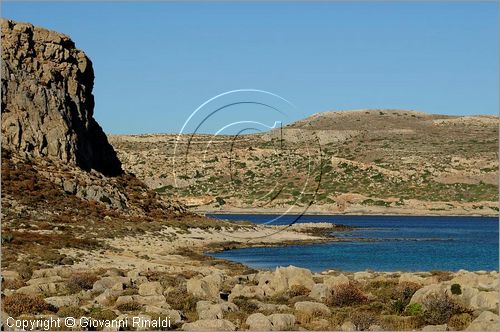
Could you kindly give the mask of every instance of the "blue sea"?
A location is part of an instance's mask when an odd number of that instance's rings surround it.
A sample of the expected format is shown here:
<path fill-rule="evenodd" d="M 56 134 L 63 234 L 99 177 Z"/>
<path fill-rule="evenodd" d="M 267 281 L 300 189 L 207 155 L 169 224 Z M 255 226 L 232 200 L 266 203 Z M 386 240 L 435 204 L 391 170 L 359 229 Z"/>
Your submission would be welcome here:
<path fill-rule="evenodd" d="M 243 263 L 251 267 L 265 269 L 272 269 L 278 266 L 293 265 L 306 268 L 317 272 L 329 269 L 348 271 L 372 270 L 377 271 L 418 271 L 441 270 L 455 271 L 460 269 L 473 270 L 499 270 L 499 221 L 497 217 L 385 216 L 343 216 L 309 215 L 300 217 L 297 221 L 298 216 L 284 216 L 274 221 L 271 225 L 312 222 L 329 222 L 356 227 L 351 231 L 334 233 L 335 237 L 342 237 L 346 242 L 331 242 L 322 244 L 302 245 L 268 248 L 253 248 L 237 249 L 211 254 L 216 257 Z M 278 217 L 273 215 L 225 215 L 210 215 L 211 217 L 229 220 L 246 221 L 261 224 Z"/>

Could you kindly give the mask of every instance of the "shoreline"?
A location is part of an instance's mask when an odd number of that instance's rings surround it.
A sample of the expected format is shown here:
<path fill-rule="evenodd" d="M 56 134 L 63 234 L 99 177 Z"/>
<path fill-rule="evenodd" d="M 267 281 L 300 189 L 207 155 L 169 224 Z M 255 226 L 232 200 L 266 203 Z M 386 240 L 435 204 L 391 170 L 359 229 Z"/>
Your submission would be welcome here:
<path fill-rule="evenodd" d="M 309 216 L 356 216 L 379 217 L 456 217 L 463 218 L 467 217 L 480 218 L 486 217 L 491 218 L 499 218 L 500 214 L 429 214 L 414 214 L 380 213 L 340 213 L 315 211 L 315 212 L 298 213 L 296 214 L 291 213 L 288 215 L 300 216 L 298 215 Z M 286 210 L 278 210 L 266 211 L 257 209 L 239 210 L 231 211 L 233 210 L 203 210 L 191 209 L 196 213 L 200 214 L 204 216 L 209 215 L 273 215 L 288 214 Z"/>
<path fill-rule="evenodd" d="M 320 236 L 316 228 L 328 226 L 311 223 L 309 232 L 304 224 L 276 232 L 276 226 L 246 225 L 235 227 L 228 225 L 217 228 L 180 228 L 165 226 L 158 231 L 106 239 L 107 248 L 102 250 L 62 249 L 63 253 L 80 260 L 71 266 L 57 266 L 33 271 L 29 279 L 20 282 L 18 272 L 2 270 L 2 274 L 8 283 L 3 289 L 8 301 L 23 296 L 38 296 L 64 314 L 69 308 L 71 317 L 87 316 L 100 318 L 104 313 L 112 319 L 128 319 L 134 315 L 139 315 L 150 322 L 159 316 L 171 319 L 174 329 L 202 331 L 262 330 L 262 324 L 269 324 L 263 330 L 272 330 L 272 324 L 283 324 L 276 330 L 330 330 L 349 331 L 356 330 L 357 315 L 370 311 L 370 330 L 434 330 L 434 325 L 418 316 L 404 315 L 405 308 L 413 308 L 435 294 L 446 297 L 455 284 L 460 284 L 464 295 L 449 295 L 473 311 L 463 310 L 467 315 L 463 323 L 450 320 L 439 322 L 463 328 L 483 324 L 485 314 L 497 320 L 484 325 L 489 330 L 497 330 L 498 324 L 498 271 L 384 271 L 363 270 L 354 272 L 330 269 L 319 272 L 291 265 L 267 269 L 261 268 L 255 269 L 243 264 L 207 255 L 207 250 L 222 250 L 237 246 L 246 248 L 258 246 L 283 246 L 289 244 L 312 244 L 336 239 Z M 339 306 L 336 301 L 343 301 L 334 294 L 344 289 L 354 292 L 355 298 Z M 394 310 L 394 300 L 403 301 L 400 312 Z M 8 306 L 6 310 L 16 310 Z"/>

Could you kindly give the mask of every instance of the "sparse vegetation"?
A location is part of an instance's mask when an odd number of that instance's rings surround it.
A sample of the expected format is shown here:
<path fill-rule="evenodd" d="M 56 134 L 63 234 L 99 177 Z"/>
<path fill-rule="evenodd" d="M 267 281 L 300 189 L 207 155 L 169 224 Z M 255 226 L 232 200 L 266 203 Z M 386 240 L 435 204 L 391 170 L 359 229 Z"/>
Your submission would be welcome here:
<path fill-rule="evenodd" d="M 469 311 L 460 304 L 456 302 L 446 293 L 442 293 L 440 294 L 432 294 L 425 298 L 422 304 L 424 310 L 423 314 L 425 319 L 428 324 L 436 325 L 443 324 L 447 323 L 450 318 L 454 315 L 465 313 Z"/>
<path fill-rule="evenodd" d="M 39 314 L 49 310 L 54 309 L 40 296 L 28 295 L 20 293 L 18 293 L 8 296 L 3 299 L 3 308 L 6 312 L 14 317 L 16 317 L 22 314 Z"/>
<path fill-rule="evenodd" d="M 87 290 L 92 289 L 93 285 L 99 278 L 96 274 L 88 272 L 86 273 L 80 273 L 72 275 L 67 281 L 66 284 L 69 290 L 74 293 L 78 292 L 81 290 Z"/>
<path fill-rule="evenodd" d="M 358 286 L 353 283 L 343 284 L 334 287 L 329 295 L 326 300 L 327 305 L 332 306 L 348 306 L 356 304 L 360 304 L 366 302 L 367 298 L 366 296 Z"/>

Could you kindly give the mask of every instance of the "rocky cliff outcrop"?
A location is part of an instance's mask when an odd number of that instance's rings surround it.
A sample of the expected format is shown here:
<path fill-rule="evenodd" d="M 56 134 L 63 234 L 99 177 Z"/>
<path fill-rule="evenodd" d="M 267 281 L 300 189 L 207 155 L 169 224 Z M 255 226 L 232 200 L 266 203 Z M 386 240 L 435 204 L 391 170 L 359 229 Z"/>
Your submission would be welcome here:
<path fill-rule="evenodd" d="M 85 170 L 93 169 L 107 176 L 115 176 L 123 173 L 120 162 L 101 128 L 93 117 L 94 99 L 92 93 L 94 74 L 91 62 L 83 52 L 75 48 L 73 41 L 65 35 L 24 23 L 2 20 L 1 25 L 2 57 L 1 102 L 2 110 L 1 114 L 2 148 L 10 150 L 24 157 L 33 158 L 42 157 L 78 166 Z"/>

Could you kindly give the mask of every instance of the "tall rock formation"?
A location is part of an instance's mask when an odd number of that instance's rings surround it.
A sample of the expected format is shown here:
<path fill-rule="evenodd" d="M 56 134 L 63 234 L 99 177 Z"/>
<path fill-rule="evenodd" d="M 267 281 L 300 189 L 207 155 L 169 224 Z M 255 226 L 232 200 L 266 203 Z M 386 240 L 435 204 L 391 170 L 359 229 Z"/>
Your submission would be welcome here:
<path fill-rule="evenodd" d="M 28 24 L 2 19 L 1 25 L 2 59 L 1 76 L 1 114 L 2 148 L 15 152 L 24 157 L 43 157 L 78 166 L 85 170 L 93 169 L 107 176 L 115 176 L 123 173 L 120 162 L 101 128 L 93 117 L 94 99 L 92 93 L 94 74 L 91 62 L 83 52 L 75 48 L 74 42 L 67 36 Z"/>

